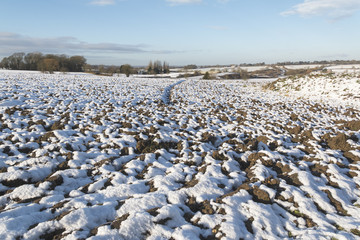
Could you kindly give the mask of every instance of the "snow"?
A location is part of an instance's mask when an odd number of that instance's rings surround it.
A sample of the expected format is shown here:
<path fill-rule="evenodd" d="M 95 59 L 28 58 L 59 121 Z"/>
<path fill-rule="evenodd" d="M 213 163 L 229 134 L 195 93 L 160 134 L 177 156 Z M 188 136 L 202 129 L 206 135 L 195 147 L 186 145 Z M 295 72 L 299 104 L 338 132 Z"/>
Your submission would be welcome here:
<path fill-rule="evenodd" d="M 0 107 L 10 107 L 24 104 L 24 102 L 20 100 L 12 100 L 8 101 L 4 101 L 0 102 Z"/>
<path fill-rule="evenodd" d="M 335 65 L 327 67 L 325 68 L 334 72 L 341 73 L 347 72 L 348 73 L 360 73 L 360 66 L 359 64 L 356 64 L 352 65 Z"/>
<path fill-rule="evenodd" d="M 360 118 L 358 98 L 360 94 L 358 72 L 338 67 L 343 72 L 336 72 L 333 65 L 334 74 L 315 74 L 302 77 L 264 80 L 201 80 L 197 78 L 186 79 L 125 77 L 121 76 L 105 77 L 86 74 L 44 74 L 37 72 L 0 70 L 0 239 L 202 239 L 206 238 L 231 239 L 359 239 L 360 223 L 360 136 L 358 123 Z"/>
<path fill-rule="evenodd" d="M 325 65 L 315 64 L 305 64 L 303 65 L 285 65 L 283 66 L 287 69 L 306 69 L 317 68 L 322 67 Z"/>

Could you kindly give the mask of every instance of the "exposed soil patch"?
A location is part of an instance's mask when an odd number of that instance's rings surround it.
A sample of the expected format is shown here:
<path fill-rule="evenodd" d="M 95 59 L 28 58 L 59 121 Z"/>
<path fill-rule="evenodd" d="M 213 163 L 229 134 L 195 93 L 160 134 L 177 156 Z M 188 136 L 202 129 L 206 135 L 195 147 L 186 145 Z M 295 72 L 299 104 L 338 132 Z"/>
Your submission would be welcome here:
<path fill-rule="evenodd" d="M 112 229 L 120 229 L 121 223 L 127 219 L 130 215 L 128 212 L 127 214 L 125 214 L 118 218 L 113 221 L 110 225 Z"/>
<path fill-rule="evenodd" d="M 348 137 L 343 133 L 340 133 L 335 136 L 336 137 L 324 136 L 324 137 L 329 147 L 334 150 L 340 150 L 345 152 L 350 150 L 352 149 L 349 143 L 347 143 L 347 141 Z"/>
<path fill-rule="evenodd" d="M 39 237 L 41 238 L 39 239 L 49 240 L 53 240 L 62 239 L 62 233 L 67 229 L 62 228 L 61 229 L 57 229 L 50 232 L 45 233 Z"/>
<path fill-rule="evenodd" d="M 178 143 L 176 142 L 163 142 L 157 143 L 159 142 L 154 141 L 154 139 L 151 139 L 147 140 L 141 140 L 137 142 L 136 149 L 139 153 L 152 153 L 159 149 L 165 149 L 167 150 L 172 149 L 176 149 Z"/>

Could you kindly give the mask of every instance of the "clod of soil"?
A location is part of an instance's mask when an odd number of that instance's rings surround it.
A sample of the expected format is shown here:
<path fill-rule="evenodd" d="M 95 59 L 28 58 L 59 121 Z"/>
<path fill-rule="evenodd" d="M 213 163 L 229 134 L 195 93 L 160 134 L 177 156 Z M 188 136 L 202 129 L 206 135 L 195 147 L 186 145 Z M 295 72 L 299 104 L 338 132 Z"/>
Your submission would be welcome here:
<path fill-rule="evenodd" d="M 132 124 L 128 122 L 123 122 L 122 125 L 123 128 L 132 128 Z"/>
<path fill-rule="evenodd" d="M 60 170 L 64 170 L 69 168 L 68 163 L 69 162 L 65 161 L 61 163 L 57 166 L 56 171 Z"/>
<path fill-rule="evenodd" d="M 290 184 L 295 186 L 299 186 L 298 187 L 303 185 L 298 178 L 298 174 L 296 172 L 295 174 L 289 175 L 285 177 L 285 180 Z"/>
<path fill-rule="evenodd" d="M 289 165 L 285 164 L 280 163 L 282 162 L 277 162 L 275 166 L 274 165 L 274 170 L 279 174 L 285 174 L 291 172 L 292 170 Z"/>
<path fill-rule="evenodd" d="M 208 200 L 206 200 L 200 203 L 197 203 L 195 198 L 193 197 L 189 197 L 187 203 L 188 207 L 192 210 L 191 211 L 195 213 L 199 211 L 204 214 L 209 214 L 211 215 L 215 213 L 215 212 L 210 203 Z"/>
<path fill-rule="evenodd" d="M 194 187 L 197 183 L 198 185 L 199 180 L 198 180 L 195 178 L 194 178 L 188 182 L 185 182 L 184 187 L 187 188 Z"/>
<path fill-rule="evenodd" d="M 291 127 L 287 128 L 287 131 L 291 134 L 296 135 L 300 134 L 303 129 L 301 126 L 294 126 L 296 127 Z"/>
<path fill-rule="evenodd" d="M 147 140 L 140 140 L 137 142 L 136 149 L 139 153 L 152 153 L 159 149 L 164 149 L 168 150 L 171 149 L 176 149 L 178 143 L 176 142 L 161 142 L 159 143 L 154 141 L 154 139 L 149 139 Z"/>
<path fill-rule="evenodd" d="M 146 211 L 151 215 L 151 216 L 156 217 L 159 213 L 156 211 L 159 210 L 159 207 L 155 207 L 157 208 L 153 208 Z"/>
<path fill-rule="evenodd" d="M 324 191 L 327 195 L 331 203 L 336 209 L 338 213 L 344 216 L 349 216 L 347 212 L 343 207 L 339 201 L 334 198 L 329 190 L 324 190 Z"/>
<path fill-rule="evenodd" d="M 214 214 L 215 212 L 212 207 L 209 201 L 207 200 L 204 201 L 200 204 L 202 204 L 201 211 L 204 214 Z"/>
<path fill-rule="evenodd" d="M 60 202 L 54 205 L 53 206 L 51 209 L 51 213 L 55 213 L 56 210 L 61 208 L 64 207 L 65 204 L 69 202 L 70 201 L 66 200 L 61 202 Z"/>
<path fill-rule="evenodd" d="M 224 154 L 219 152 L 220 151 L 214 151 L 212 155 L 212 156 L 214 159 L 223 161 L 228 159 Z"/>
<path fill-rule="evenodd" d="M 45 233 L 39 237 L 41 239 L 50 240 L 50 239 L 54 240 L 61 239 L 62 237 L 62 233 L 67 229 L 61 228 L 59 229 L 58 229 L 51 231 Z"/>
<path fill-rule="evenodd" d="M 255 139 L 259 142 L 262 142 L 266 144 L 267 144 L 267 143 L 270 139 L 268 137 L 264 136 L 260 136 Z"/>
<path fill-rule="evenodd" d="M 56 137 L 54 133 L 52 132 L 48 132 L 46 133 L 40 137 L 39 138 L 37 141 L 37 143 L 46 142 L 50 142 L 50 141 L 49 139 L 53 137 Z"/>
<path fill-rule="evenodd" d="M 217 136 L 216 138 L 213 134 L 206 132 L 202 134 L 202 137 L 200 141 L 205 142 L 210 142 L 214 145 L 217 140 Z"/>
<path fill-rule="evenodd" d="M 53 130 L 60 130 L 64 128 L 64 125 L 59 121 L 57 121 L 53 123 L 50 129 Z"/>
<path fill-rule="evenodd" d="M 290 119 L 293 121 L 297 121 L 299 119 L 297 114 L 293 113 L 290 115 Z"/>
<path fill-rule="evenodd" d="M 360 129 L 360 120 L 353 120 L 355 121 L 350 121 L 345 124 L 346 127 L 352 131 L 359 131 Z"/>
<path fill-rule="evenodd" d="M 254 186 L 250 191 L 253 196 L 253 200 L 256 202 L 258 202 L 266 204 L 270 204 L 271 202 L 271 200 L 269 194 L 264 190 L 263 190 L 256 186 Z"/>
<path fill-rule="evenodd" d="M 335 150 L 340 150 L 345 152 L 351 150 L 351 147 L 349 143 L 347 143 L 347 136 L 343 133 L 339 133 L 334 137 L 330 137 L 327 141 L 328 146 L 332 149 Z"/>
<path fill-rule="evenodd" d="M 249 219 L 245 221 L 245 224 L 246 228 L 248 231 L 249 232 L 252 234 L 254 233 L 252 226 L 252 221 L 253 223 L 254 219 L 255 218 L 251 217 Z"/>
<path fill-rule="evenodd" d="M 21 186 L 22 185 L 27 184 L 27 181 L 26 181 L 22 179 L 15 179 L 13 180 L 2 180 L 1 183 L 2 184 L 5 186 L 10 187 L 12 188 Z"/>
<path fill-rule="evenodd" d="M 346 157 L 351 163 L 355 163 L 360 162 L 360 157 L 353 154 L 354 153 L 348 152 L 346 152 L 343 154 L 345 158 Z"/>
<path fill-rule="evenodd" d="M 325 174 L 326 176 L 328 168 L 326 165 L 322 165 L 317 163 L 313 165 L 310 167 L 310 171 L 311 169 L 312 174 L 318 177 L 320 177 L 321 174 Z"/>
<path fill-rule="evenodd" d="M 54 176 L 50 176 L 50 177 L 45 179 L 45 181 L 47 181 L 51 183 L 50 188 L 50 189 L 54 189 L 57 186 L 61 185 L 64 181 L 63 182 L 63 177 L 61 175 L 58 175 Z"/>
<path fill-rule="evenodd" d="M 166 225 L 167 222 L 173 218 L 167 217 L 166 218 L 155 221 L 154 222 L 155 224 Z"/>

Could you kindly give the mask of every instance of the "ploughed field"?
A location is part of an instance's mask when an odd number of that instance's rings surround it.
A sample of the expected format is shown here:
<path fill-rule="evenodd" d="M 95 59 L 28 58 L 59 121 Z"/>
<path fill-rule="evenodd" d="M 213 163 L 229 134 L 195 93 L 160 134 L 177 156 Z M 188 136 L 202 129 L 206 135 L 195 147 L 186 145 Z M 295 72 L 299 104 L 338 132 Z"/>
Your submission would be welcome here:
<path fill-rule="evenodd" d="M 154 79 L 103 77 L 87 75 L 42 74 L 2 71 L 0 78 L 0 239 L 301 239 L 360 239 L 360 111 L 355 108 L 287 97 L 278 92 L 262 90 L 260 83 L 252 83 L 241 80 L 221 81 Z"/>

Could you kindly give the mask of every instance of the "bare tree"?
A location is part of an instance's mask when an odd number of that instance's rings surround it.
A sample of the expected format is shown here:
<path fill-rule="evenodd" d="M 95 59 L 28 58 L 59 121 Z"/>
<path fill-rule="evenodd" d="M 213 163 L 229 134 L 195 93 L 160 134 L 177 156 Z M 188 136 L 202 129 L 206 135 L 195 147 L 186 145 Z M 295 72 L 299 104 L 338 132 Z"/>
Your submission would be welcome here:
<path fill-rule="evenodd" d="M 15 53 L 8 57 L 9 65 L 10 65 L 10 69 L 17 70 L 22 69 L 22 68 L 24 64 L 23 59 L 25 55 L 25 53 L 21 52 L 17 53 Z"/>
<path fill-rule="evenodd" d="M 27 70 L 37 70 L 37 66 L 40 61 L 42 60 L 43 56 L 43 54 L 39 52 L 35 52 L 33 53 L 29 53 L 24 56 L 24 62 L 26 71 Z"/>
<path fill-rule="evenodd" d="M 38 69 L 43 72 L 55 73 L 53 72 L 59 70 L 59 63 L 57 59 L 51 58 L 44 58 L 39 64 Z"/>

